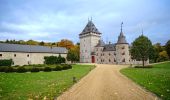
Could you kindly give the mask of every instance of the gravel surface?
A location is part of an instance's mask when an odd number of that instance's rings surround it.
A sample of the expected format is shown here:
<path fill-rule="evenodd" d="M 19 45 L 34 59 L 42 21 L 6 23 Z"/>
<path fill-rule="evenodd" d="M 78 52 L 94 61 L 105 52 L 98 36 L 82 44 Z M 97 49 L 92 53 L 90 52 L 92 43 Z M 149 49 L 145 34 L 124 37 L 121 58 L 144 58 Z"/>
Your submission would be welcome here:
<path fill-rule="evenodd" d="M 118 71 L 122 68 L 128 67 L 127 66 L 119 65 L 111 65 L 97 64 L 95 69 L 93 70 L 67 91 L 57 98 L 57 100 L 158 100 L 158 98 L 153 94 L 142 88 L 138 85 L 133 82 L 129 79 L 127 78 Z"/>

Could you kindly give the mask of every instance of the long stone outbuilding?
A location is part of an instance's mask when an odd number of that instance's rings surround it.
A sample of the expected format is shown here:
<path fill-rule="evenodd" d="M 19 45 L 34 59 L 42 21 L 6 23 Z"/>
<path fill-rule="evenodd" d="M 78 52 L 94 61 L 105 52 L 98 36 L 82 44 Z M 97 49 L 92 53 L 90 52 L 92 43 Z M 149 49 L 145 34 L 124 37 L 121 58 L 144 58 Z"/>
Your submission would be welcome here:
<path fill-rule="evenodd" d="M 38 64 L 43 64 L 44 62 L 44 57 L 47 56 L 59 56 L 59 54 L 66 59 L 66 58 L 68 51 L 66 48 L 60 47 L 51 47 L 43 46 L 29 45 L 13 44 L 4 43 L 0 43 L 0 59 L 12 59 L 14 63 L 12 64 L 15 65 L 21 65 Z"/>

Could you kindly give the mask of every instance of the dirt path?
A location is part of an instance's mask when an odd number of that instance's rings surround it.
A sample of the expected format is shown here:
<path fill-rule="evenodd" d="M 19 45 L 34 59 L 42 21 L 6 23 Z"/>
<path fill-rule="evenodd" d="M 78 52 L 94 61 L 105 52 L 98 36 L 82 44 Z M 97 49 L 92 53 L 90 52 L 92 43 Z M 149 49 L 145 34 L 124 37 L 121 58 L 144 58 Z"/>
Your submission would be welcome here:
<path fill-rule="evenodd" d="M 126 66 L 110 65 L 97 65 L 97 67 L 93 70 L 86 76 L 82 79 L 70 89 L 61 95 L 57 100 L 157 100 L 157 97 L 143 89 L 121 74 L 119 71 L 122 68 Z"/>

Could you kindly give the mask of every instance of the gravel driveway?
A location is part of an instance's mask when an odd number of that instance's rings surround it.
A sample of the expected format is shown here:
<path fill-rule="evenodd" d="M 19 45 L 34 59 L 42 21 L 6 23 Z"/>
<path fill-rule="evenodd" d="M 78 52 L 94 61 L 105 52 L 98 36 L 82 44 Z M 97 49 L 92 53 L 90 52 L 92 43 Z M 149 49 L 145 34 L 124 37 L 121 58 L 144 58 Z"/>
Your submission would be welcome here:
<path fill-rule="evenodd" d="M 156 96 L 137 85 L 133 82 L 121 74 L 119 71 L 122 67 L 123 68 L 128 66 L 118 65 L 111 65 L 97 64 L 97 67 L 93 70 L 87 75 L 83 78 L 76 84 L 71 88 L 67 91 L 57 98 L 57 100 L 158 100 L 158 98 Z"/>

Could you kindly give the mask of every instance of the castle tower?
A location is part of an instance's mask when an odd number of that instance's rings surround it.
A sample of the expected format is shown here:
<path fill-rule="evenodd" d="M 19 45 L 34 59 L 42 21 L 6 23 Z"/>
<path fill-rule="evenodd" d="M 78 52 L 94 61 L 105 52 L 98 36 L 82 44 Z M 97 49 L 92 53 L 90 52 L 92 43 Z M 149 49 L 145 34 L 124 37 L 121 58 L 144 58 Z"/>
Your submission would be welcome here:
<path fill-rule="evenodd" d="M 94 63 L 95 61 L 95 57 L 94 48 L 98 43 L 99 39 L 100 41 L 101 34 L 95 26 L 92 21 L 93 20 L 88 20 L 88 22 L 84 29 L 83 30 L 79 35 L 80 43 L 80 62 L 85 63 Z"/>
<path fill-rule="evenodd" d="M 123 21 L 121 24 L 121 31 L 119 37 L 118 35 L 118 40 L 116 44 L 116 63 L 119 64 L 130 64 L 129 48 L 129 44 L 126 42 L 126 38 L 123 33 L 122 30 Z"/>

